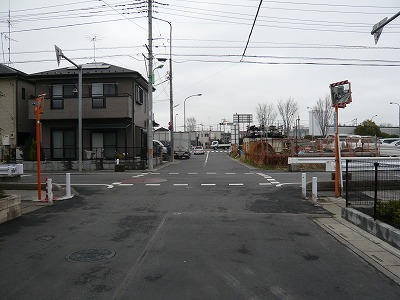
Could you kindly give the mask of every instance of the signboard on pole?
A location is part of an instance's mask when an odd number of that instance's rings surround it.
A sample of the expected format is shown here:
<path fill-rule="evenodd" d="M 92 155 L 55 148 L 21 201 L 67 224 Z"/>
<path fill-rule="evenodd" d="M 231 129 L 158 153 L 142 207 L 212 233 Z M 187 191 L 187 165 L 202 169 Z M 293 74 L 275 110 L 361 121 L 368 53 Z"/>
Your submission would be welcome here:
<path fill-rule="evenodd" d="M 63 54 L 62 55 L 62 50 L 58 47 L 55 45 L 54 44 L 55 48 L 56 55 L 58 66 L 60 65 L 60 61 Z"/>
<path fill-rule="evenodd" d="M 383 28 L 383 27 L 377 30 L 376 29 L 385 23 L 386 23 L 387 19 L 387 17 L 386 17 L 379 22 L 373 26 L 373 31 L 375 31 L 374 33 L 375 45 L 376 45 L 382 32 Z"/>
<path fill-rule="evenodd" d="M 233 117 L 233 123 L 243 123 L 248 124 L 252 123 L 253 119 L 253 115 L 251 114 L 234 114 Z"/>

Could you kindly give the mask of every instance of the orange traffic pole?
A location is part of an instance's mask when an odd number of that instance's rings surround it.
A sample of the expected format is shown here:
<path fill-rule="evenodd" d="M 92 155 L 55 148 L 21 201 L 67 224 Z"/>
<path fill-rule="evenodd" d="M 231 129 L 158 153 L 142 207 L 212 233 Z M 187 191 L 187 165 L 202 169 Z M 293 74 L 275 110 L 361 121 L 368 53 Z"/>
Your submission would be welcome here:
<path fill-rule="evenodd" d="M 338 123 L 338 105 L 335 105 L 335 197 L 339 197 L 339 177 L 341 174 L 339 175 L 340 168 L 339 153 L 339 142 Z"/>
<path fill-rule="evenodd" d="M 38 193 L 38 199 L 40 202 L 41 198 L 41 159 L 40 155 L 41 151 L 41 129 L 40 116 L 43 112 L 44 98 L 45 94 L 42 94 L 37 97 L 35 102 L 35 106 L 34 110 L 36 119 L 36 143 L 37 169 Z"/>

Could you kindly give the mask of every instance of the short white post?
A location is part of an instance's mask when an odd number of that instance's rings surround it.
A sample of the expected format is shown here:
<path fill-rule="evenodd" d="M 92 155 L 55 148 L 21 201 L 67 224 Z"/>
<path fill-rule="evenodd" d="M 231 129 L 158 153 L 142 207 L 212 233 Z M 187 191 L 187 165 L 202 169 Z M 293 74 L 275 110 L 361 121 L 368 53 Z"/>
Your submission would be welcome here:
<path fill-rule="evenodd" d="M 313 177 L 312 180 L 312 201 L 317 202 L 317 177 Z"/>
<path fill-rule="evenodd" d="M 116 164 L 119 165 L 119 159 L 117 157 L 116 161 Z"/>
<path fill-rule="evenodd" d="M 66 197 L 69 198 L 71 197 L 71 188 L 70 173 L 66 173 Z"/>
<path fill-rule="evenodd" d="M 46 184 L 47 186 L 47 192 L 48 202 L 49 204 L 53 204 L 53 199 L 52 184 L 52 180 L 51 178 L 47 178 Z"/>
<path fill-rule="evenodd" d="M 302 198 L 305 199 L 306 199 L 306 173 L 302 173 L 302 181 L 301 179 L 302 185 Z"/>
<path fill-rule="evenodd" d="M 8 172 L 8 176 L 11 176 L 12 174 L 12 167 L 10 166 L 9 165 L 7 169 Z"/>

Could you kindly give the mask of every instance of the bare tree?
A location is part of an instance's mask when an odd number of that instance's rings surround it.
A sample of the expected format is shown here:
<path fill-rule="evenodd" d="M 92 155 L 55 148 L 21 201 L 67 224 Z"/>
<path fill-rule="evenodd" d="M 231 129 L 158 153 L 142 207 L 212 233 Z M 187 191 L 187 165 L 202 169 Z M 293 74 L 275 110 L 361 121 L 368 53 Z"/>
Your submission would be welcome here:
<path fill-rule="evenodd" d="M 268 103 L 259 103 L 256 109 L 257 114 L 257 118 L 260 125 L 262 125 L 266 126 L 271 124 L 275 121 L 277 114 L 274 106 L 272 103 L 266 104 Z"/>
<path fill-rule="evenodd" d="M 296 117 L 295 114 L 297 114 L 299 108 L 297 102 L 291 97 L 289 97 L 286 101 L 280 100 L 279 101 L 277 107 L 278 107 L 278 111 L 283 121 L 283 127 L 285 135 L 288 135 L 290 130 L 291 125 L 295 117 Z"/>
<path fill-rule="evenodd" d="M 319 99 L 316 104 L 313 108 L 312 113 L 319 128 L 321 133 L 324 138 L 327 134 L 328 130 L 328 126 L 332 124 L 333 123 L 334 109 L 333 109 L 331 100 L 329 95 L 326 95 L 324 99 L 320 98 Z M 314 122 L 314 120 L 311 121 Z"/>
<path fill-rule="evenodd" d="M 186 119 L 186 130 L 190 132 L 192 131 L 196 131 L 196 129 L 197 123 L 196 118 L 192 117 Z"/>

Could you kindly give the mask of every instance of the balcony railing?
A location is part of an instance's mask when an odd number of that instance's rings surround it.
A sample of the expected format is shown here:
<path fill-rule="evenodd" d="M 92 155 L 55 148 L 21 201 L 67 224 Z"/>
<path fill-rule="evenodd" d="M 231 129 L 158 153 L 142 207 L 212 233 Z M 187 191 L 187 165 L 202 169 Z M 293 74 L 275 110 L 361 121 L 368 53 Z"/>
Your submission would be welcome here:
<path fill-rule="evenodd" d="M 84 95 L 82 98 L 82 117 L 85 119 L 95 119 L 102 118 L 106 119 L 113 118 L 133 118 L 133 100 L 131 95 L 127 94 L 120 94 L 115 96 L 93 97 L 89 95 Z M 45 98 L 44 105 L 44 112 L 41 116 L 41 119 L 45 120 L 64 119 L 78 119 L 78 97 L 73 97 L 71 98 L 55 98 L 54 100 L 51 98 Z M 36 119 L 32 108 L 29 112 L 29 119 Z M 57 101 L 58 105 L 52 105 L 53 101 Z M 62 105 L 60 105 L 60 101 L 62 101 Z"/>

